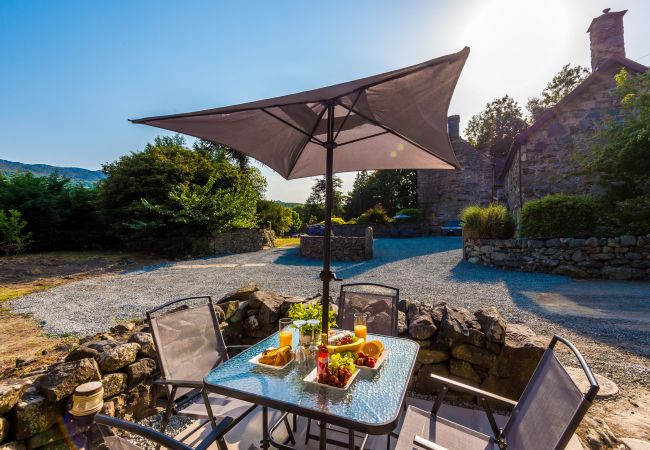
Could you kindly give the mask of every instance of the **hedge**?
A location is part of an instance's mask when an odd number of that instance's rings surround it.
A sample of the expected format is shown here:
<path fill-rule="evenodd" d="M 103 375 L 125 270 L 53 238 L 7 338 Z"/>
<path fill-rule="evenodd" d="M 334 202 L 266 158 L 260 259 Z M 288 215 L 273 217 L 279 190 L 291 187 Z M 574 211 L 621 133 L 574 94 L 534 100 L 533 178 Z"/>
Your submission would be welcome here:
<path fill-rule="evenodd" d="M 520 217 L 520 235 L 524 237 L 537 238 L 580 237 L 594 236 L 598 223 L 597 202 L 594 197 L 582 195 L 574 196 L 564 194 L 546 195 L 540 199 L 530 201 L 524 204 Z"/>

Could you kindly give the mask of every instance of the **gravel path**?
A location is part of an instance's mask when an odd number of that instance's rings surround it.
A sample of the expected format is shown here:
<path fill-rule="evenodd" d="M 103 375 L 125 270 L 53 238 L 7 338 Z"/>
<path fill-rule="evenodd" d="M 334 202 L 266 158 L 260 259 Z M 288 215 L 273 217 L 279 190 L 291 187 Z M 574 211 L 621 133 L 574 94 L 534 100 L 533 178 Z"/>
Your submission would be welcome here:
<path fill-rule="evenodd" d="M 560 276 L 512 272 L 478 266 L 461 261 L 461 238 L 424 237 L 407 239 L 375 239 L 375 259 L 366 262 L 334 263 L 335 272 L 347 282 L 362 281 L 382 283 L 399 287 L 402 297 L 427 301 L 443 301 L 475 311 L 482 306 L 495 305 L 510 322 L 526 324 L 541 334 L 560 333 L 583 336 L 614 345 L 622 343 L 638 355 L 650 356 L 650 314 L 650 283 L 576 281 Z M 145 269 L 83 280 L 24 297 L 9 303 L 14 312 L 32 314 L 48 333 L 84 335 L 106 330 L 118 319 L 140 318 L 147 309 L 178 297 L 206 294 L 218 298 L 229 291 L 253 281 L 262 289 L 302 296 L 312 295 L 319 291 L 320 261 L 300 258 L 296 247 L 268 251 L 192 260 L 149 267 Z M 612 310 L 608 312 L 606 301 L 598 309 L 574 307 L 581 298 L 593 297 L 594 291 L 610 303 Z M 625 297 L 636 305 L 631 314 L 615 320 L 610 319 L 616 308 L 616 300 Z M 569 307 L 553 304 L 548 293 L 568 300 Z"/>

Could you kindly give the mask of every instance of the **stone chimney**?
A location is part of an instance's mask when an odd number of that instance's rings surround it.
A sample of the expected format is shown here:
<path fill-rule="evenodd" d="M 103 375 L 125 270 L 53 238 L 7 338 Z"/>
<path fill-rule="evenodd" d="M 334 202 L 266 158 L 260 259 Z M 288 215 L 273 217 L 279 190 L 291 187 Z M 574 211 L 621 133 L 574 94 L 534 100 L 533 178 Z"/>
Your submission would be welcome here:
<path fill-rule="evenodd" d="M 593 19 L 587 31 L 590 36 L 591 64 L 593 72 L 606 60 L 614 56 L 625 57 L 624 36 L 623 17 L 628 10 L 613 12 L 608 8 L 603 10 L 603 14 Z"/>
<path fill-rule="evenodd" d="M 448 117 L 448 133 L 451 140 L 456 139 L 460 137 L 459 132 L 460 115 L 453 115 Z"/>

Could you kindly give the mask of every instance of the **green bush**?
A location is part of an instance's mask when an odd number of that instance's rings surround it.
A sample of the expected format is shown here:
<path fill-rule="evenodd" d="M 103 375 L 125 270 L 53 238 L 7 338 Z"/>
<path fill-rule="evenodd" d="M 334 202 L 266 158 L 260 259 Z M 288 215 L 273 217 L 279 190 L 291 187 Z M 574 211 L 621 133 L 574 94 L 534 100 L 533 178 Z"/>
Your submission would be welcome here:
<path fill-rule="evenodd" d="M 598 225 L 597 204 L 596 199 L 590 196 L 574 196 L 562 194 L 546 195 L 540 199 L 527 202 L 522 209 L 520 219 L 520 234 L 526 237 L 537 238 L 582 237 L 595 234 Z"/>
<path fill-rule="evenodd" d="M 606 216 L 604 230 L 606 234 L 611 235 L 631 234 L 636 235 L 644 235 L 650 233 L 650 196 L 641 196 L 621 201 L 616 203 L 613 210 Z"/>
<path fill-rule="evenodd" d="M 416 208 L 406 208 L 399 210 L 396 215 L 407 215 L 411 217 L 408 219 L 397 219 L 401 222 L 417 222 L 421 220 L 422 218 L 422 212 L 420 209 Z"/>
<path fill-rule="evenodd" d="M 460 217 L 463 227 L 463 234 L 466 238 L 473 239 L 508 239 L 514 236 L 516 228 L 514 219 L 505 206 L 498 204 L 492 204 L 484 208 L 474 205 L 465 208 L 461 213 Z"/>
<path fill-rule="evenodd" d="M 357 223 L 386 223 L 390 222 L 390 218 L 387 212 L 381 204 L 377 204 L 372 208 L 369 209 L 357 218 Z"/>
<path fill-rule="evenodd" d="M 0 210 L 0 250 L 6 254 L 21 253 L 29 243 L 30 233 L 24 233 L 24 228 L 28 225 L 26 221 L 22 220 L 20 211 L 10 210 L 7 212 Z"/>

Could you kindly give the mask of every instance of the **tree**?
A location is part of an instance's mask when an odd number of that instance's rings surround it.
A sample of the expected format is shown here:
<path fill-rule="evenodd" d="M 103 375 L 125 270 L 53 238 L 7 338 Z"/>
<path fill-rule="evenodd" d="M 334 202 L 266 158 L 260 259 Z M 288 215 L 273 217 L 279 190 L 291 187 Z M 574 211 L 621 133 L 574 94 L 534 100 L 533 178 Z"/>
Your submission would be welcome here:
<path fill-rule="evenodd" d="M 303 222 L 310 224 L 324 220 L 325 216 L 326 184 L 326 179 L 323 177 L 317 179 L 313 186 L 310 194 L 305 203 L 303 213 Z M 345 198 L 342 192 L 342 182 L 341 178 L 337 176 L 333 176 L 333 208 L 332 215 L 337 216 L 342 215 Z"/>
<path fill-rule="evenodd" d="M 380 170 L 369 173 L 364 171 L 358 173 L 352 189 L 347 198 L 345 209 L 345 217 L 349 219 L 358 217 L 374 205 L 381 204 L 390 215 L 394 215 L 402 208 L 417 208 L 417 171 L 411 170 Z"/>
<path fill-rule="evenodd" d="M 509 150 L 515 137 L 527 127 L 526 122 L 523 117 L 523 112 L 517 103 L 510 96 L 506 95 L 503 97 L 486 104 L 485 109 L 480 113 L 472 117 L 468 123 L 465 133 L 470 143 L 477 148 L 488 150 L 492 156 L 499 157 L 505 156 Z"/>
<path fill-rule="evenodd" d="M 31 234 L 23 231 L 27 224 L 21 217 L 21 213 L 16 210 L 10 210 L 6 212 L 0 209 L 0 250 L 6 254 L 22 253 L 28 244 Z"/>
<path fill-rule="evenodd" d="M 257 203 L 258 224 L 263 227 L 270 226 L 278 236 L 282 236 L 292 232 L 298 232 L 303 225 L 297 212 L 275 201 L 262 200 Z"/>
<path fill-rule="evenodd" d="M 252 169 L 244 171 L 221 155 L 219 148 L 204 146 L 196 150 L 186 149 L 182 136 L 156 137 L 153 143 L 147 145 L 143 151 L 132 153 L 102 167 L 108 177 L 100 183 L 100 201 L 105 213 L 110 233 L 125 244 L 157 250 L 172 254 L 201 253 L 202 249 L 196 246 L 205 243 L 210 234 L 240 227 L 248 228 L 256 226 L 256 202 L 260 198 L 258 172 Z"/>
<path fill-rule="evenodd" d="M 579 65 L 574 67 L 567 63 L 553 78 L 546 86 L 540 96 L 529 98 L 526 107 L 530 114 L 532 123 L 536 120 L 546 111 L 551 108 L 556 104 L 580 84 L 590 73 L 589 69 Z"/>
<path fill-rule="evenodd" d="M 247 155 L 224 145 L 209 141 L 199 140 L 194 143 L 193 147 L 195 151 L 206 154 L 215 159 L 226 159 L 237 166 L 241 171 L 245 171 L 251 168 L 250 159 Z"/>

